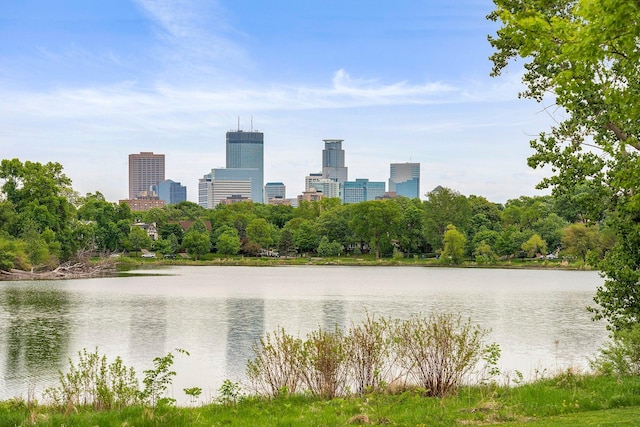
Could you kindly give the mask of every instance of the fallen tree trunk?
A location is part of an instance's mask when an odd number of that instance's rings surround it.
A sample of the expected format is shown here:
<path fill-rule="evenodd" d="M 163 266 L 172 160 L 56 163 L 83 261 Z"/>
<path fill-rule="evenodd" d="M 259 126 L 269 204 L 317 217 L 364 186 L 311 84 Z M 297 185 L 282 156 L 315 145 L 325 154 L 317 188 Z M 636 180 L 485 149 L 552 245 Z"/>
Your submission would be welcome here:
<path fill-rule="evenodd" d="M 53 270 L 37 272 L 12 269 L 7 271 L 5 270 L 0 270 L 0 280 L 53 280 L 100 277 L 113 274 L 116 269 L 115 261 L 104 259 L 96 263 L 84 262 L 64 263 Z"/>

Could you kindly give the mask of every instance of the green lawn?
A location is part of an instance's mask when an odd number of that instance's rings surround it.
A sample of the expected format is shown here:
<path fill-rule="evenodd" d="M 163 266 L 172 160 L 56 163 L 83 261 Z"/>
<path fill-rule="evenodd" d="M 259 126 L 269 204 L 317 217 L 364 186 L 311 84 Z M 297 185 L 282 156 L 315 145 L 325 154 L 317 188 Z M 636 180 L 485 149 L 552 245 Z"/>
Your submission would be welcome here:
<path fill-rule="evenodd" d="M 640 426 L 640 377 L 619 378 L 568 374 L 515 387 L 480 386 L 460 389 L 455 395 L 444 398 L 424 397 L 418 389 L 396 394 L 379 393 L 358 397 L 350 397 L 324 400 L 298 395 L 269 400 L 256 397 L 248 397 L 235 404 L 208 403 L 189 407 L 175 407 L 153 408 L 138 406 L 108 411 L 96 411 L 84 408 L 56 408 L 31 404 L 15 399 L 0 403 L 0 426 L 102 426 L 126 427 L 163 426 L 324 426 L 383 425 L 420 427 L 469 425 L 536 426 Z"/>

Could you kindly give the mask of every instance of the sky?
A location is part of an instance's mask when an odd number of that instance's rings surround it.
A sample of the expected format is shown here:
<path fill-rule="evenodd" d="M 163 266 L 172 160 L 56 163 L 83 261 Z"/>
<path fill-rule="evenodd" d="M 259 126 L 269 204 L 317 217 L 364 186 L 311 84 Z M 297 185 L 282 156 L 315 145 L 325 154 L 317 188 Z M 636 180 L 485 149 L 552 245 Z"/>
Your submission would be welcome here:
<path fill-rule="evenodd" d="M 197 202 L 197 181 L 214 168 L 225 166 L 225 135 L 228 130 L 264 131 L 265 182 L 285 182 L 288 198 L 303 192 L 305 175 L 321 171 L 323 139 L 342 139 L 350 180 L 361 178 L 388 182 L 390 163 L 413 162 L 421 163 L 421 195 L 440 185 L 467 195 L 475 194 L 499 203 L 525 195 L 544 194 L 534 188 L 546 172 L 529 168 L 525 162 L 532 152 L 528 141 L 551 126 L 552 119 L 545 111 L 545 105 L 517 98 L 522 87 L 522 62 L 511 64 L 500 78 L 490 78 L 492 49 L 486 38 L 499 27 L 485 16 L 494 9 L 491 0 L 397 0 L 393 2 L 354 0 L 3 0 L 0 4 L 0 158 L 61 163 L 79 194 L 100 191 L 110 202 L 128 197 L 128 155 L 145 151 L 166 154 L 166 178 L 185 184 L 189 201 Z"/>

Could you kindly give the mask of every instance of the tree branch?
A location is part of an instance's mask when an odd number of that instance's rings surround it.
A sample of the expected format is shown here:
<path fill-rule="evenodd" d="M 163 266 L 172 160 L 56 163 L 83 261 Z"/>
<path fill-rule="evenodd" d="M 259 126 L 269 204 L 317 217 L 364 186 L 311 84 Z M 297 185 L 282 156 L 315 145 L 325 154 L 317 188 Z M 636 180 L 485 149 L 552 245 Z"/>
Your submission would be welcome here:
<path fill-rule="evenodd" d="M 613 132 L 616 137 L 621 141 L 640 151 L 640 142 L 636 141 L 634 144 L 629 141 L 629 136 L 624 132 L 613 122 L 609 122 L 606 126 L 609 130 Z"/>

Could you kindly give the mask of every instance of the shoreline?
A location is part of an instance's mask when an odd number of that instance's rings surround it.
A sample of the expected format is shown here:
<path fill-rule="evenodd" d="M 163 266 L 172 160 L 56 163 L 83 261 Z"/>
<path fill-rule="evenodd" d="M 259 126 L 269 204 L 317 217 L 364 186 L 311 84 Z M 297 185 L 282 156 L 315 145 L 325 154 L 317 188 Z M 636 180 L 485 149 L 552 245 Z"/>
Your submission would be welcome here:
<path fill-rule="evenodd" d="M 298 257 L 290 258 L 244 257 L 223 258 L 219 257 L 201 260 L 181 259 L 145 259 L 130 257 L 115 259 L 96 258 L 87 264 L 75 264 L 73 269 L 62 266 L 50 271 L 38 272 L 15 270 L 5 271 L 0 269 L 0 282 L 5 281 L 67 280 L 72 279 L 108 277 L 115 277 L 128 271 L 147 267 L 184 266 L 234 266 L 257 267 L 292 266 L 330 266 L 385 267 L 404 267 L 488 269 L 554 270 L 573 271 L 598 271 L 588 266 L 564 263 L 560 261 L 538 260 L 516 260 L 504 261 L 491 264 L 480 264 L 473 262 L 466 262 L 458 265 L 441 263 L 432 258 L 426 259 L 387 259 L 341 258 Z"/>

